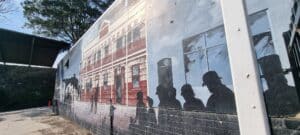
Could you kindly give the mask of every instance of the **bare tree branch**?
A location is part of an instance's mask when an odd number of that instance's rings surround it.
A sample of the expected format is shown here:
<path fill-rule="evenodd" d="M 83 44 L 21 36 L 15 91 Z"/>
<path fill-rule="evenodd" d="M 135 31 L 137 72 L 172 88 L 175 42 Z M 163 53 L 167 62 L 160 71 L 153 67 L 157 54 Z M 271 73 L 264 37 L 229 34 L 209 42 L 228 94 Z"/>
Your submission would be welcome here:
<path fill-rule="evenodd" d="M 5 14 L 15 11 L 16 9 L 13 5 L 12 1 L 10 0 L 0 0 L 0 16 L 3 17 L 4 17 L 4 13 Z"/>

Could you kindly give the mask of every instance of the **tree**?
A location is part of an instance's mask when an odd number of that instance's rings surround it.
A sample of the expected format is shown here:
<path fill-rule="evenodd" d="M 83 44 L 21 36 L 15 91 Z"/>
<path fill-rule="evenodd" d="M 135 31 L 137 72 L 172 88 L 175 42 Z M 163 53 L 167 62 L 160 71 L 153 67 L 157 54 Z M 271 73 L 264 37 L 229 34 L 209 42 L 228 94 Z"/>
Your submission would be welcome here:
<path fill-rule="evenodd" d="M 8 0 L 0 0 L 0 12 L 1 14 L 6 12 L 7 10 L 5 6 L 5 2 Z"/>
<path fill-rule="evenodd" d="M 10 0 L 0 0 L 0 16 L 4 16 L 2 15 L 13 11 L 16 9 L 14 9 Z"/>
<path fill-rule="evenodd" d="M 24 15 L 28 21 L 25 26 L 33 29 L 35 33 L 42 34 L 51 37 L 62 39 L 68 42 L 75 43 L 84 33 L 103 13 L 109 6 L 115 0 L 25 0 L 22 4 L 24 11 Z"/>

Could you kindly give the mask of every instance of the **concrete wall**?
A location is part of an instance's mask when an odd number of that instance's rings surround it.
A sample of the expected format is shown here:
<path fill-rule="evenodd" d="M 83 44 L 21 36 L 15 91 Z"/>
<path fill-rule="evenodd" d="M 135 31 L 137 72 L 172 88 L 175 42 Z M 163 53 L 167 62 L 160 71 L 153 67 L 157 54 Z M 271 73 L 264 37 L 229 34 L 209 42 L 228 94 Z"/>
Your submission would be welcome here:
<path fill-rule="evenodd" d="M 60 114 L 73 120 L 90 129 L 96 134 L 140 134 L 184 134 L 188 135 L 199 134 L 239 134 L 239 128 L 235 104 L 240 101 L 235 100 L 228 55 L 222 14 L 219 0 L 208 0 L 204 1 L 194 0 L 188 2 L 180 0 L 127 0 L 117 0 L 74 46 L 61 62 L 57 73 L 56 92 L 54 97 L 57 101 Z M 299 112 L 299 98 L 296 93 L 293 80 L 290 74 L 284 74 L 284 68 L 290 67 L 285 51 L 283 39 L 280 35 L 288 29 L 289 21 L 279 19 L 280 16 L 290 16 L 291 0 L 287 2 L 278 1 L 274 2 L 267 0 L 246 0 L 249 16 L 249 23 L 259 66 L 262 85 L 265 95 L 266 104 L 273 134 L 299 134 L 299 119 L 289 120 Z M 139 68 L 133 67 L 139 64 Z"/>

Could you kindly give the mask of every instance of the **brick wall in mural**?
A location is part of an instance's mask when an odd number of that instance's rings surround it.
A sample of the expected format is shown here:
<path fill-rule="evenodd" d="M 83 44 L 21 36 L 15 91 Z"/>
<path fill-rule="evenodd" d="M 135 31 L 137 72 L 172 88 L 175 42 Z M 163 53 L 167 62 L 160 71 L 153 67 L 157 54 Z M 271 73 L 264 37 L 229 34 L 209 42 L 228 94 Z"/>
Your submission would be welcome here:
<path fill-rule="evenodd" d="M 96 134 L 148 134 L 152 135 L 163 134 L 193 135 L 200 134 L 239 134 L 239 128 L 236 103 L 232 81 L 225 34 L 219 0 L 197 1 L 188 2 L 167 0 L 163 2 L 158 0 L 145 1 L 141 0 L 117 0 L 97 21 L 71 49 L 58 66 L 56 84 L 56 90 L 54 98 L 58 106 L 57 111 L 61 114 L 92 130 Z M 273 37 L 274 33 L 271 28 L 269 16 L 274 15 L 265 8 L 271 6 L 265 3 L 257 8 L 249 8 L 249 23 L 259 66 L 268 114 L 273 127 L 273 134 L 284 134 L 299 133 L 299 119 L 288 119 L 299 113 L 299 98 L 294 87 L 293 79 L 284 68 L 281 60 L 284 56 L 276 50 L 278 43 Z M 248 5 L 257 5 L 260 0 L 247 0 Z"/>

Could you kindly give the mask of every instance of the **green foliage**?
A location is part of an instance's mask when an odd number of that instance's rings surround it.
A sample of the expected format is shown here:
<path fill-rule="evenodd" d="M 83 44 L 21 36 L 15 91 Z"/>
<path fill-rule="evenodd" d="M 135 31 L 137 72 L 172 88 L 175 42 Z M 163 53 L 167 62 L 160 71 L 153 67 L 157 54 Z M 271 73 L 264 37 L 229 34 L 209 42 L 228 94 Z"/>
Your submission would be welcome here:
<path fill-rule="evenodd" d="M 24 26 L 34 29 L 35 32 L 39 34 L 43 34 L 47 36 L 59 38 L 72 43 L 76 42 L 83 34 L 102 14 L 109 6 L 115 0 L 25 0 L 22 4 L 24 10 L 24 14 L 28 21 Z"/>

